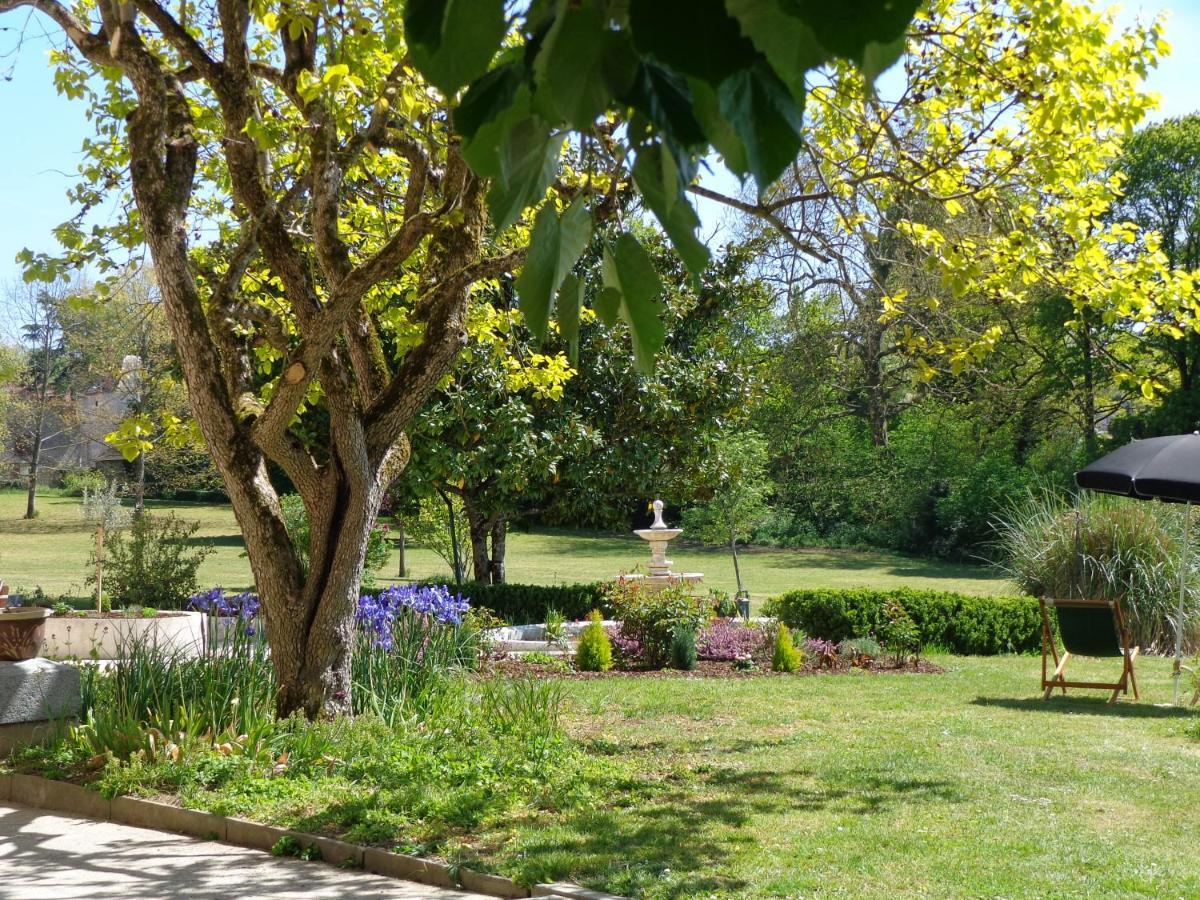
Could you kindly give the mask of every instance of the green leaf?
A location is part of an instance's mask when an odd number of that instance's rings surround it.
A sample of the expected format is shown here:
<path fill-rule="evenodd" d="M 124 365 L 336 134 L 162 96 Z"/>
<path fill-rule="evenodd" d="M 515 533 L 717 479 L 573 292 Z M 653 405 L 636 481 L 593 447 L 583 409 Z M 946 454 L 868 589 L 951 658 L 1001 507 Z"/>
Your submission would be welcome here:
<path fill-rule="evenodd" d="M 580 317 L 583 301 L 583 282 L 573 273 L 568 273 L 559 290 L 556 305 L 556 315 L 560 333 L 568 346 L 568 357 L 573 364 L 577 363 L 579 347 Z"/>
<path fill-rule="evenodd" d="M 613 256 L 620 284 L 621 295 L 620 314 L 630 327 L 633 341 L 635 361 L 638 369 L 646 374 L 653 370 L 654 358 L 665 342 L 665 327 L 662 322 L 659 298 L 662 286 L 649 255 L 633 235 L 624 232 L 618 237 Z"/>
<path fill-rule="evenodd" d="M 831 54 L 821 45 L 811 27 L 801 18 L 794 14 L 794 10 L 788 0 L 726 0 L 727 8 L 738 21 L 742 33 L 748 37 L 765 57 L 787 86 L 796 100 L 802 103 L 806 93 L 805 76 L 808 70 L 823 65 Z"/>
<path fill-rule="evenodd" d="M 717 91 L 722 114 L 738 135 L 745 147 L 748 166 L 761 190 L 775 181 L 788 165 L 794 161 L 802 145 L 802 112 L 791 92 L 768 66 L 762 65 L 738 73 L 725 81 Z"/>
<path fill-rule="evenodd" d="M 867 44 L 858 60 L 858 66 L 868 84 L 872 84 L 879 75 L 895 63 L 904 54 L 906 47 L 906 36 L 902 35 L 893 41 L 885 42 L 876 41 Z"/>
<path fill-rule="evenodd" d="M 458 134 L 469 141 L 486 125 L 501 120 L 505 114 L 519 104 L 518 93 L 525 80 L 526 70 L 521 60 L 506 63 L 497 67 L 472 83 L 462 97 L 452 116 L 453 125 Z"/>
<path fill-rule="evenodd" d="M 653 123 L 668 141 L 685 148 L 702 148 L 706 143 L 704 133 L 694 115 L 691 91 L 685 78 L 651 62 L 642 64 L 625 100 Z"/>
<path fill-rule="evenodd" d="M 521 311 L 531 332 L 542 341 L 546 336 L 551 298 L 585 248 L 591 236 L 591 218 L 585 202 L 578 198 L 564 213 L 560 219 L 552 203 L 545 204 L 536 217 L 525 264 L 515 284 L 519 298 Z"/>
<path fill-rule="evenodd" d="M 698 80 L 692 80 L 690 84 L 694 101 L 693 110 L 708 140 L 721 156 L 725 164 L 730 170 L 743 177 L 749 170 L 745 147 L 736 131 L 722 116 L 716 91 L 706 83 Z"/>
<path fill-rule="evenodd" d="M 411 57 L 418 70 L 447 96 L 452 96 L 463 86 L 485 72 L 501 44 L 507 29 L 503 0 L 408 0 L 404 14 L 405 31 Z"/>
<path fill-rule="evenodd" d="M 682 182 L 672 156 L 658 144 L 640 152 L 633 170 L 633 177 L 639 192 L 666 232 L 689 271 L 696 275 L 703 271 L 709 260 L 708 250 L 695 234 L 701 222 L 684 193 L 685 186 Z"/>
<path fill-rule="evenodd" d="M 822 0 L 787 0 L 781 5 L 811 28 L 820 44 L 833 54 L 861 63 L 866 49 L 871 43 L 890 43 L 903 36 L 920 4 L 920 0 L 855 0 L 852 14 L 842 5 Z M 730 0 L 731 10 L 735 0 Z"/>
<path fill-rule="evenodd" d="M 502 231 L 511 225 L 527 207 L 534 205 L 542 200 L 557 171 L 559 153 L 562 143 L 562 137 L 551 132 L 550 128 L 530 116 L 517 121 L 505 134 L 499 150 L 499 171 L 494 177 L 487 199 L 495 230 Z"/>
<path fill-rule="evenodd" d="M 534 70 L 538 91 L 546 95 L 551 108 L 570 124 L 578 128 L 587 128 L 608 105 L 610 93 L 604 70 L 607 35 L 613 34 L 606 26 L 605 17 L 595 3 L 585 2 L 575 6 L 568 6 L 560 13 L 545 40 L 534 64 Z"/>
<path fill-rule="evenodd" d="M 696 77 L 715 86 L 735 72 L 754 63 L 758 55 L 752 43 L 741 35 L 736 21 L 727 13 L 724 0 L 630 0 L 629 19 L 635 46 L 644 54 L 651 55 L 677 72 Z"/>

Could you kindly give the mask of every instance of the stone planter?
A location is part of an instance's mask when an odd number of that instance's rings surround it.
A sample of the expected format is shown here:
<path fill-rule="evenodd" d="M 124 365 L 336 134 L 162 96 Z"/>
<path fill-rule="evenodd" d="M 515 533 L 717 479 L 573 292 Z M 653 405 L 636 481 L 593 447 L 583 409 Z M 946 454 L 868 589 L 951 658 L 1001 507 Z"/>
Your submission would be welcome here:
<path fill-rule="evenodd" d="M 50 610 L 39 607 L 3 609 L 0 613 L 0 661 L 21 661 L 31 659 L 39 655 L 43 640 L 44 631 Z"/>
<path fill-rule="evenodd" d="M 129 648 L 137 645 L 154 647 L 162 651 L 193 657 L 198 656 L 204 649 L 203 615 L 195 611 L 162 613 L 153 617 L 131 617 L 116 615 L 102 617 L 88 616 L 57 616 L 46 620 L 40 655 L 53 659 L 110 660 L 125 658 Z"/>

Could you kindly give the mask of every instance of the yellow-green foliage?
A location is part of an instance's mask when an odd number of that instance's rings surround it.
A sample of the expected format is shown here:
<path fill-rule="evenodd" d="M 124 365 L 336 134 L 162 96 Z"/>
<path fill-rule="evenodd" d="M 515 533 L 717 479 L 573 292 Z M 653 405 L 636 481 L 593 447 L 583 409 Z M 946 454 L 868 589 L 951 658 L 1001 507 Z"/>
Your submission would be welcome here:
<path fill-rule="evenodd" d="M 772 669 L 777 672 L 795 672 L 802 666 L 804 656 L 803 651 L 795 646 L 790 629 L 782 622 L 778 624 L 774 640 L 772 663 Z"/>
<path fill-rule="evenodd" d="M 576 667 L 582 671 L 606 671 L 612 668 L 612 649 L 611 642 L 602 624 L 602 616 L 598 610 L 594 610 L 589 617 L 589 623 L 581 633 L 575 659 Z"/>

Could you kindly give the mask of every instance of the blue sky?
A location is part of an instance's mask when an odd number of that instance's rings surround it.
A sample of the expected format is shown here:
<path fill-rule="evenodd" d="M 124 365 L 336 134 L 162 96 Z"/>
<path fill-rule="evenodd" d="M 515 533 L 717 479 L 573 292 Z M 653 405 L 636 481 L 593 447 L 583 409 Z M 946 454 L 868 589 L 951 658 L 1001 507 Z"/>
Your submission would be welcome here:
<path fill-rule="evenodd" d="M 55 93 L 46 59 L 54 34 L 47 35 L 46 20 L 36 16 L 30 18 L 20 50 L 16 55 L 0 55 L 0 74 L 10 80 L 0 81 L 0 118 L 9 132 L 0 136 L 0 286 L 20 276 L 14 257 L 23 247 L 50 252 L 54 246 L 51 229 L 72 215 L 65 194 L 79 160 L 78 148 L 88 132 L 81 105 L 66 101 Z M 1154 118 L 1177 116 L 1200 109 L 1197 93 L 1200 78 L 1200 0 L 1147 0 L 1122 4 L 1122 20 L 1131 20 L 1138 14 L 1151 17 L 1167 9 L 1171 12 L 1166 34 L 1175 51 L 1149 78 L 1148 88 L 1161 94 L 1162 104 Z M 13 50 L 15 31 L 0 32 L 0 54 Z M 3 25 L 19 28 L 24 13 L 6 14 Z M 112 210 L 100 210 L 99 215 L 112 215 Z"/>

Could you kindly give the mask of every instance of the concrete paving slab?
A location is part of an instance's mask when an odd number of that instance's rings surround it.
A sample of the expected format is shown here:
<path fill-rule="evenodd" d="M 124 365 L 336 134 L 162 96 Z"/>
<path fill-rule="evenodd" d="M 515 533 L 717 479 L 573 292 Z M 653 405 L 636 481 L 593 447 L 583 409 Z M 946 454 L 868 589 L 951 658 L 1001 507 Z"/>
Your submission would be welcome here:
<path fill-rule="evenodd" d="M 176 897 L 191 900 L 301 900 L 490 900 L 485 895 L 406 882 L 354 870 L 343 870 L 321 863 L 277 858 L 261 851 L 145 829 L 75 817 L 9 803 L 0 803 L 0 897 L 4 900 L 91 900 L 98 897 L 118 897 L 124 900 L 168 900 Z"/>

